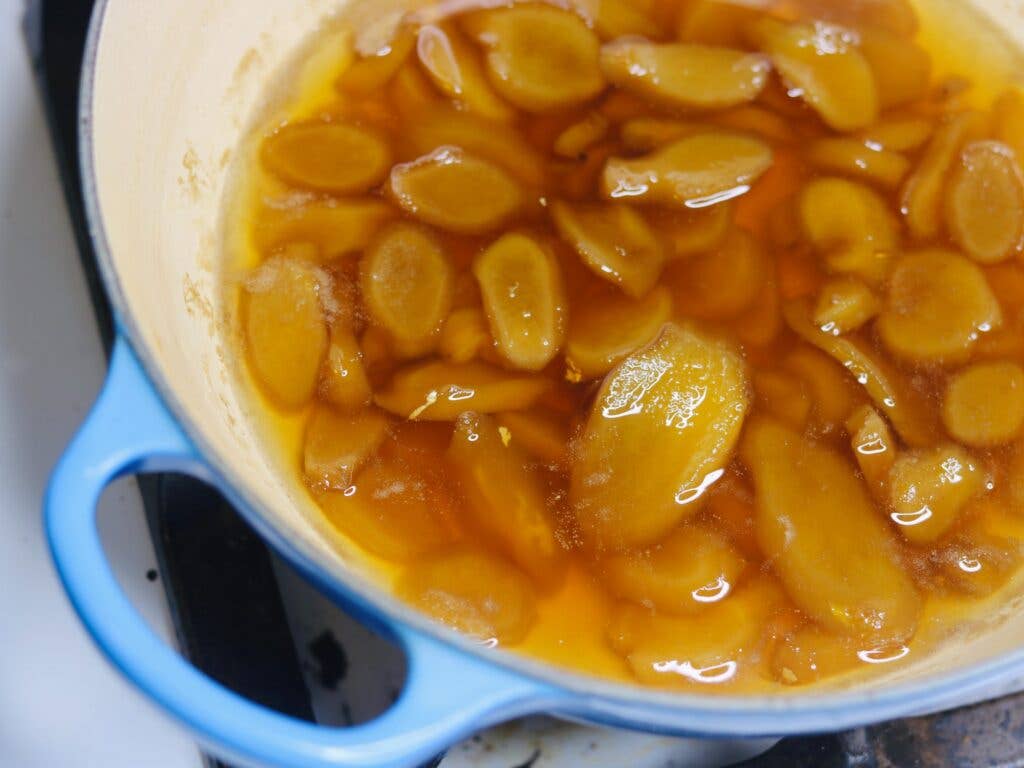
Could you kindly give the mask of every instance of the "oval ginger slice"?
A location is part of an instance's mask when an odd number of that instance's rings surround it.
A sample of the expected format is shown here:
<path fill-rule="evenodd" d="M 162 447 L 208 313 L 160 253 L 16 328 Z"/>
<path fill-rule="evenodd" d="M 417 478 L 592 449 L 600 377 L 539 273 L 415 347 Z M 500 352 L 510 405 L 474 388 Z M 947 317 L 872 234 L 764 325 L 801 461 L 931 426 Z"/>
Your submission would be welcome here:
<path fill-rule="evenodd" d="M 525 370 L 542 370 L 561 349 L 565 333 L 565 300 L 558 263 L 552 254 L 541 244 L 524 234 L 512 233 L 501 238 L 481 254 L 474 263 L 473 270 L 479 284 L 491 331 L 501 355 L 515 367 Z"/>
<path fill-rule="evenodd" d="M 510 433 L 489 416 L 467 411 L 457 420 L 447 455 L 447 460 L 474 524 L 493 544 L 505 552 L 517 565 L 543 585 L 551 586 L 561 574 L 565 558 L 556 538 L 553 521 L 546 508 L 546 487 L 531 458 L 511 439 L 504 439 Z"/>
<path fill-rule="evenodd" d="M 454 280 L 451 267 L 440 245 L 429 231 L 410 223 L 398 223 L 389 228 L 368 250 L 360 263 L 360 283 L 363 300 L 374 322 L 388 332 L 402 352 L 414 357 L 427 351 L 436 340 L 451 305 Z"/>
<path fill-rule="evenodd" d="M 261 153 L 262 163 L 278 177 L 295 186 L 321 191 L 342 194 L 365 193 L 383 181 L 391 162 L 391 152 L 386 142 L 368 129 L 342 123 L 302 123 L 283 127 L 264 141 Z"/>
<path fill-rule="evenodd" d="M 660 276 L 665 259 L 664 247 L 648 223 L 640 213 L 626 206 L 593 204 L 572 205 L 558 201 L 551 206 L 552 219 L 561 237 L 573 247 L 589 269 L 602 278 L 619 285 L 626 294 L 634 298 L 641 298 L 653 288 Z"/>
<path fill-rule="evenodd" d="M 241 297 L 241 310 L 249 364 L 254 377 L 268 395 L 281 405 L 290 408 L 300 407 L 313 397 L 317 386 L 321 364 L 327 352 L 329 335 L 322 297 L 330 291 L 327 275 L 315 267 L 300 261 L 278 258 L 266 262 L 253 272 L 244 285 Z"/>
<path fill-rule="evenodd" d="M 966 254 L 979 263 L 990 264 L 1007 259 L 1020 250 L 1024 236 L 1024 185 L 1016 156 L 1006 144 L 991 141 L 969 143 L 962 151 L 959 164 L 955 167 L 946 191 L 946 215 L 951 234 Z"/>
<path fill-rule="evenodd" d="M 518 211 L 523 203 L 523 194 L 519 186 L 502 168 L 453 147 L 443 147 L 412 162 L 397 165 L 391 170 L 390 183 L 391 191 L 398 204 L 411 215 L 429 224 L 461 234 L 482 234 L 499 227 Z"/>
<path fill-rule="evenodd" d="M 619 87 L 670 106 L 715 109 L 725 108 L 752 101 L 765 88 L 771 69 L 770 61 L 765 56 L 728 48 L 690 44 L 656 44 L 629 38 L 604 46 L 601 53 L 601 66 L 608 80 Z"/>
<path fill-rule="evenodd" d="M 926 250 L 903 255 L 892 270 L 885 306 L 877 322 L 877 330 L 882 341 L 891 352 L 910 362 L 949 362 L 965 358 L 982 334 L 995 329 L 1002 324 L 1002 313 L 999 303 L 979 267 L 967 259 L 953 252 L 938 250 Z"/>
<path fill-rule="evenodd" d="M 598 394 L 577 447 L 570 485 L 570 500 L 584 536 L 595 548 L 615 550 L 648 544 L 664 535 L 678 522 L 696 512 L 706 491 L 723 473 L 739 434 L 750 401 L 744 361 L 732 347 L 688 329 L 668 323 L 653 343 L 631 355 L 609 374 Z"/>
<path fill-rule="evenodd" d="M 375 401 L 382 408 L 402 418 L 413 420 L 436 421 L 453 421 L 462 413 L 470 410 L 482 413 L 527 409 L 552 387 L 551 380 L 526 374 L 517 374 L 477 361 L 460 364 L 433 361 L 408 367 L 394 374 L 390 387 L 375 394 Z"/>
<path fill-rule="evenodd" d="M 750 190 L 750 186 L 772 165 L 773 155 L 769 145 L 758 139 L 740 134 L 721 132 L 687 136 L 652 153 L 635 159 L 612 157 L 607 161 L 602 177 L 602 192 L 607 199 L 701 208 L 741 196 Z"/>
<path fill-rule="evenodd" d="M 536 621 L 536 596 L 529 579 L 516 568 L 483 552 L 460 549 L 454 552 L 418 561 L 408 566 L 396 583 L 396 593 L 412 605 L 450 628 L 481 640 L 513 643 L 521 639 Z"/>
<path fill-rule="evenodd" d="M 652 341 L 670 317 L 672 310 L 671 294 L 665 287 L 658 287 L 641 299 L 633 299 L 609 289 L 607 293 L 584 297 L 579 306 L 574 305 L 570 319 L 566 348 L 566 360 L 586 379 L 602 377 L 624 358 Z"/>
<path fill-rule="evenodd" d="M 759 543 L 794 602 L 811 617 L 832 631 L 879 641 L 903 639 L 913 634 L 921 602 L 910 577 L 901 569 L 894 539 L 877 513 L 854 470 L 830 450 L 771 420 L 753 422 L 747 429 L 741 456 L 753 474 L 757 496 L 756 526 Z"/>
<path fill-rule="evenodd" d="M 586 101 L 598 95 L 605 85 L 600 66 L 600 43 L 596 34 L 576 14 L 544 4 L 518 4 L 511 7 L 482 11 L 465 18 L 465 24 L 471 35 L 487 49 L 486 61 L 493 87 L 511 103 L 527 111 L 538 112 L 563 108 Z"/>
<path fill-rule="evenodd" d="M 762 18 L 751 26 L 752 33 L 760 47 L 772 57 L 773 62 L 787 84 L 801 92 L 804 100 L 817 111 L 830 127 L 843 132 L 865 128 L 876 121 L 880 109 L 878 90 L 869 62 L 858 49 L 856 35 L 847 29 L 823 22 L 787 24 L 771 18 Z"/>
<path fill-rule="evenodd" d="M 696 612 L 727 597 L 732 591 L 746 566 L 746 561 L 722 536 L 704 527 L 688 524 L 679 527 L 662 542 L 645 550 L 617 553 L 601 561 L 599 570 L 605 583 L 621 598 L 665 612 L 687 614 Z"/>

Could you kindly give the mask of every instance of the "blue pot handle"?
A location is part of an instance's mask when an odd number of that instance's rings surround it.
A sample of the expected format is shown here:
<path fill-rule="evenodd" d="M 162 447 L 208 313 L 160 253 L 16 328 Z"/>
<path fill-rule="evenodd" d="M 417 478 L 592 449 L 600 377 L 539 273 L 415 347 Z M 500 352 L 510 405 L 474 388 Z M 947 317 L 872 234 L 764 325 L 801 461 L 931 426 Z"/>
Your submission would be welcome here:
<path fill-rule="evenodd" d="M 422 763 L 478 729 L 542 708 L 547 698 L 543 686 L 454 649 L 429 636 L 401 626 L 391 627 L 408 658 L 408 677 L 401 697 L 386 713 L 366 724 L 349 728 L 328 728 L 292 718 L 247 701 L 201 673 L 155 635 L 130 603 L 116 581 L 103 552 L 95 517 L 96 504 L 105 486 L 122 475 L 152 471 L 186 471 L 211 481 L 211 473 L 160 400 L 126 340 L 117 341 L 107 382 L 93 410 L 54 471 L 44 504 L 47 535 L 58 572 L 77 612 L 102 651 L 138 687 L 196 734 L 198 740 L 234 761 L 250 765 L 313 768 L 347 766 L 370 768 L 410 766 Z"/>

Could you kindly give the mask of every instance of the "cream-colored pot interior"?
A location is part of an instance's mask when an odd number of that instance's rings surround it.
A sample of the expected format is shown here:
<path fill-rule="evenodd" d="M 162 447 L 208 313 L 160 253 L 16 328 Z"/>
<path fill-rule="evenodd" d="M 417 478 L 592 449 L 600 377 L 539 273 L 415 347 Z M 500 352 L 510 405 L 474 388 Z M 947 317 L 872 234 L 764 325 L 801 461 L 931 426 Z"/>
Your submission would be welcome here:
<path fill-rule="evenodd" d="M 134 345 L 179 419 L 217 469 L 271 525 L 337 578 L 355 584 L 392 614 L 403 612 L 389 597 L 371 588 L 360 572 L 357 554 L 340 552 L 329 542 L 309 503 L 266 452 L 246 394 L 236 383 L 220 321 L 217 263 L 220 259 L 222 202 L 234 152 L 265 96 L 265 86 L 301 45 L 345 0 L 174 0 L 109 0 L 103 19 L 87 112 L 93 152 L 86 160 L 87 182 L 106 242 L 108 283 Z M 1024 635 L 1024 613 L 1008 609 L 1009 618 L 955 640 L 941 652 L 899 671 L 899 681 L 946 673 L 995 658 L 1019 646 Z M 923 0 L 943 3 L 950 24 L 972 4 L 1024 42 L 1024 0 Z M 614 694 L 615 686 L 590 682 L 562 673 L 559 683 Z M 998 41 L 965 41 L 964 55 L 998 49 Z M 399 0 L 376 0 L 375 10 L 383 15 L 404 4 Z M 895 677 L 874 679 L 862 691 L 893 684 Z M 1001 690 L 1015 688 L 1019 681 L 1003 680 Z M 729 701 L 715 696 L 716 706 L 727 706 Z M 788 701 L 799 707 L 799 695 Z"/>

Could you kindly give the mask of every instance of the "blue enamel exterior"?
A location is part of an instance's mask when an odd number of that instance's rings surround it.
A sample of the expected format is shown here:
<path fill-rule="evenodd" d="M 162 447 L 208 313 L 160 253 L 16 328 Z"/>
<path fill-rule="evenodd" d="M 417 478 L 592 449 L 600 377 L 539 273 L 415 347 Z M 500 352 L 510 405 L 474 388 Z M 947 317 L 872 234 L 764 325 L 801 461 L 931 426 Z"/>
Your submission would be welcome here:
<path fill-rule="evenodd" d="M 95 519 L 96 504 L 106 484 L 122 475 L 153 471 L 185 471 L 212 481 L 211 473 L 157 396 L 128 344 L 121 340 L 116 345 L 108 381 L 98 401 L 53 474 L 45 504 L 46 533 L 61 580 L 84 624 L 107 657 L 138 687 L 218 753 L 244 765 L 314 768 L 345 766 L 381 768 L 420 764 L 481 727 L 556 703 L 545 687 L 473 658 L 434 639 L 397 625 L 389 629 L 408 655 L 408 677 L 401 697 L 385 715 L 363 726 L 343 729 L 322 727 L 287 717 L 245 700 L 200 673 L 152 632 L 125 596 L 105 559 Z M 359 613 L 368 606 L 355 606 Z"/>

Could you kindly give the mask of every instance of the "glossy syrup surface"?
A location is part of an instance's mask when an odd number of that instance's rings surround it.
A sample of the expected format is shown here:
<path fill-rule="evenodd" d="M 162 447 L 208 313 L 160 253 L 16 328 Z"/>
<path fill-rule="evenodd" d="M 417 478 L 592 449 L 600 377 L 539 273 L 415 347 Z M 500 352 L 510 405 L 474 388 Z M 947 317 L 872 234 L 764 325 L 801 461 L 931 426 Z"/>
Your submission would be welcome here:
<path fill-rule="evenodd" d="M 483 641 L 591 674 L 698 692 L 783 690 L 896 668 L 995 610 L 1020 564 L 1024 517 L 1024 180 L 1024 95 L 1009 78 L 1011 54 L 980 22 L 897 0 L 580 0 L 563 3 L 416 3 L 395 23 L 369 25 L 373 3 L 357 3 L 315 41 L 286 79 L 273 113 L 256 128 L 230 216 L 225 286 L 241 355 L 278 447 L 335 530 L 380 563 L 404 600 Z"/>

